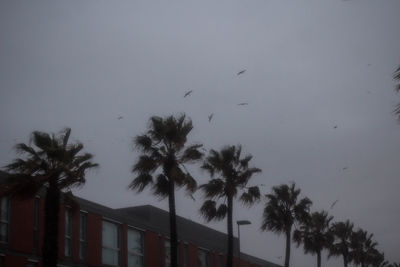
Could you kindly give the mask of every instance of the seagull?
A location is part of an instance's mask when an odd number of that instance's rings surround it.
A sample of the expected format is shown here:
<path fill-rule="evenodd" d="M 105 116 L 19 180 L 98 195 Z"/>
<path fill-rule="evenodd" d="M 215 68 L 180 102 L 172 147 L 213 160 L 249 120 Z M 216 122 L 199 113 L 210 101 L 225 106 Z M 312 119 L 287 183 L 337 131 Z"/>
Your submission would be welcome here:
<path fill-rule="evenodd" d="M 242 105 L 240 106 L 247 105 L 249 104 L 245 102 L 244 102 L 236 104 L 238 105 Z"/>
<path fill-rule="evenodd" d="M 347 170 L 348 169 L 347 165 L 346 167 L 343 167 L 342 170 Z"/>
<path fill-rule="evenodd" d="M 339 127 L 336 125 L 332 128 L 337 129 Z"/>
<path fill-rule="evenodd" d="M 237 76 L 245 73 L 246 71 L 246 69 L 242 70 L 237 73 Z"/>
<path fill-rule="evenodd" d="M 331 210 L 336 204 L 339 200 L 335 200 L 337 201 L 334 201 L 330 207 Z"/>
<path fill-rule="evenodd" d="M 214 113 L 212 113 L 208 116 L 208 120 L 210 123 L 213 117 Z"/>
<path fill-rule="evenodd" d="M 185 98 L 190 95 L 193 91 L 194 90 L 189 90 L 191 91 L 187 91 L 184 95 L 184 99 Z"/>
<path fill-rule="evenodd" d="M 117 119 L 120 120 L 124 117 L 122 116 L 118 116 Z"/>

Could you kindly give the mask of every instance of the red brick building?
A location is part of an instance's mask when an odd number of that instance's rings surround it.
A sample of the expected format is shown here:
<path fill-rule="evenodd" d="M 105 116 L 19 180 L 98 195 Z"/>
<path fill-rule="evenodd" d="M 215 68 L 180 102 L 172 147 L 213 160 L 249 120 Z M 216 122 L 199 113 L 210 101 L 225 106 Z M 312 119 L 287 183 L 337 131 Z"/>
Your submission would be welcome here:
<path fill-rule="evenodd" d="M 168 237 L 169 233 L 169 227 L 168 212 L 152 206 L 143 206 L 120 209 L 112 209 L 77 197 L 79 208 L 73 209 L 61 203 L 59 233 L 59 266 L 110 266 L 133 267 L 169 267 L 170 263 L 169 252 L 170 246 Z M 45 193 L 41 192 L 35 198 L 23 199 L 2 197 L 0 207 L 0 267 L 32 267 L 41 266 L 41 253 L 44 231 L 44 199 Z M 226 260 L 226 234 L 217 231 L 200 224 L 178 216 L 177 221 L 179 245 L 179 267 L 223 267 Z M 280 267 L 277 265 L 242 253 L 240 267 Z M 234 238 L 234 255 L 238 255 L 238 239 Z M 234 266 L 239 267 L 239 259 L 234 257 Z"/>

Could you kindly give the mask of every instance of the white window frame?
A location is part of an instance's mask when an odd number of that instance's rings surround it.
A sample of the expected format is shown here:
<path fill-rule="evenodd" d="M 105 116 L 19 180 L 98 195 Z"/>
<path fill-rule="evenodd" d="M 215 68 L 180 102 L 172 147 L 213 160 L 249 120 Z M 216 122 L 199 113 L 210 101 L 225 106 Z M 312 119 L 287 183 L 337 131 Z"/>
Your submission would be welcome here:
<path fill-rule="evenodd" d="M 145 239 L 144 241 L 145 234 L 144 230 L 135 227 L 129 226 L 128 225 L 127 232 L 127 242 L 129 242 L 129 237 L 128 239 L 129 233 L 129 231 L 134 231 L 139 233 L 141 237 L 141 253 L 137 253 L 139 252 L 133 250 L 129 250 L 129 244 L 128 247 L 128 251 L 127 249 L 128 256 L 130 255 L 142 257 L 142 259 L 143 267 L 145 266 Z M 128 267 L 129 265 L 129 256 L 128 258 Z"/>
<path fill-rule="evenodd" d="M 70 207 L 66 207 L 65 212 L 65 229 L 64 256 L 68 258 L 72 258 L 73 256 L 73 215 L 72 211 Z M 67 254 L 67 247 L 69 251 L 69 254 Z M 69 223 L 67 226 L 67 222 Z"/>
<path fill-rule="evenodd" d="M 112 250 L 117 252 L 118 257 L 118 261 L 117 265 L 110 265 L 113 266 L 121 266 L 122 257 L 121 253 L 122 251 L 121 244 L 122 246 L 121 238 L 122 240 L 121 231 L 121 227 L 122 223 L 119 222 L 105 217 L 103 217 L 102 223 L 106 222 L 112 224 L 114 224 L 117 228 L 117 242 L 118 248 L 111 247 L 109 246 L 105 246 L 103 243 L 103 236 L 102 239 L 102 251 L 103 253 L 103 249 L 107 249 Z M 103 262 L 103 258 L 102 260 L 102 264 L 105 265 L 109 265 L 104 263 Z"/>
<path fill-rule="evenodd" d="M 206 266 L 204 267 L 210 267 L 210 250 L 200 247 L 198 247 L 197 259 L 199 260 L 199 252 L 201 251 L 206 253 L 206 260 L 205 264 Z"/>
<path fill-rule="evenodd" d="M 2 196 L 0 200 L 1 209 L 0 220 L 0 227 L 4 225 L 6 225 L 6 231 L 5 240 L 0 240 L 0 243 L 6 244 L 9 242 L 10 228 L 10 222 L 11 202 L 10 198 L 6 196 Z M 7 201 L 6 206 L 7 210 L 6 217 L 5 219 L 2 215 L 4 214 L 3 207 L 3 201 L 5 200 Z"/>
<path fill-rule="evenodd" d="M 87 261 L 88 253 L 88 212 L 86 211 L 80 210 L 79 215 L 79 260 L 85 262 Z M 84 230 L 82 227 L 82 216 L 85 216 L 86 224 Z M 85 233 L 83 236 L 86 238 L 82 238 L 82 229 Z M 83 246 L 87 247 L 86 248 L 85 251 L 83 251 Z"/>

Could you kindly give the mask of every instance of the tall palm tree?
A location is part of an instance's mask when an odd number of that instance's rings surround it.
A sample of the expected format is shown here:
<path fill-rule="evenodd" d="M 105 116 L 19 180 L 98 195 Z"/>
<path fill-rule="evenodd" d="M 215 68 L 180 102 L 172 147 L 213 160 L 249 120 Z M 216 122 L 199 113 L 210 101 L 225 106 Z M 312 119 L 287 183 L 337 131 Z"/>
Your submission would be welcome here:
<path fill-rule="evenodd" d="M 302 242 L 304 247 L 304 252 L 307 254 L 317 255 L 317 266 L 321 267 L 321 250 L 329 248 L 333 240 L 331 233 L 329 230 L 330 222 L 334 217 L 328 215 L 327 211 L 322 211 L 320 212 L 313 212 L 310 217 L 309 220 L 301 224 L 300 228 L 294 231 L 293 239 L 297 243 L 298 247 Z"/>
<path fill-rule="evenodd" d="M 390 266 L 388 261 L 386 260 L 385 259 L 384 253 L 381 252 L 376 249 L 372 249 L 369 254 L 369 258 L 368 261 L 373 267 L 386 267 Z"/>
<path fill-rule="evenodd" d="M 260 192 L 257 186 L 248 187 L 247 184 L 253 175 L 262 171 L 259 168 L 249 167 L 249 163 L 252 158 L 251 154 L 241 158 L 241 153 L 242 149 L 239 144 L 238 146 L 226 146 L 219 151 L 211 150 L 201 167 L 210 174 L 211 178 L 207 183 L 200 186 L 205 196 L 205 201 L 200 210 L 201 214 L 209 221 L 214 220 L 223 220 L 227 215 L 228 248 L 227 267 L 232 267 L 233 261 L 233 201 L 238 195 L 240 190 L 241 194 L 239 200 L 246 205 L 250 206 L 260 199 Z M 217 208 L 217 200 L 223 201 Z"/>
<path fill-rule="evenodd" d="M 333 236 L 333 242 L 330 248 L 328 257 L 335 256 L 343 256 L 344 267 L 347 267 L 351 261 L 350 254 L 350 247 L 351 237 L 353 230 L 354 225 L 348 220 L 345 222 L 337 222 L 332 224 L 330 230 Z"/>
<path fill-rule="evenodd" d="M 32 133 L 30 144 L 19 143 L 15 147 L 16 152 L 24 157 L 15 159 L 11 164 L 5 166 L 5 170 L 10 174 L 9 178 L 5 181 L 5 194 L 14 195 L 22 197 L 31 197 L 35 195 L 40 188 L 47 187 L 47 191 L 45 201 L 45 230 L 43 248 L 43 267 L 53 267 L 57 266 L 58 256 L 58 231 L 60 196 L 63 191 L 76 187 L 82 186 L 86 181 L 85 177 L 86 171 L 98 167 L 98 164 L 91 162 L 92 154 L 86 153 L 80 153 L 83 148 L 83 144 L 78 142 L 73 144 L 68 144 L 71 129 L 67 128 L 58 135 L 36 131 Z"/>
<path fill-rule="evenodd" d="M 395 89 L 398 93 L 399 91 L 400 93 L 400 65 L 395 72 L 394 75 L 394 79 L 398 81 L 399 83 L 399 84 L 396 85 Z M 399 121 L 400 119 L 400 102 L 395 109 L 394 112 L 398 117 Z"/>
<path fill-rule="evenodd" d="M 263 230 L 268 230 L 279 234 L 284 233 L 286 237 L 285 267 L 289 267 L 291 239 L 292 227 L 296 224 L 307 221 L 309 217 L 309 211 L 312 201 L 306 197 L 301 199 L 299 197 L 301 190 L 296 188 L 294 182 L 290 185 L 283 184 L 272 188 L 272 193 L 266 195 L 267 202 L 266 203 L 263 214 L 263 220 L 261 228 Z"/>
<path fill-rule="evenodd" d="M 177 238 L 176 218 L 175 195 L 175 189 L 183 187 L 191 194 L 197 189 L 197 184 L 195 180 L 185 168 L 185 163 L 194 163 L 202 158 L 203 154 L 198 150 L 203 146 L 200 144 L 186 145 L 187 137 L 193 128 L 192 121 L 183 114 L 177 117 L 171 116 L 163 118 L 156 116 L 150 118 L 147 132 L 134 138 L 135 147 L 142 153 L 136 162 L 133 166 L 132 171 L 136 176 L 128 187 L 139 192 L 143 191 L 146 187 L 151 186 L 154 194 L 162 199 L 168 197 L 169 205 L 170 232 L 171 250 L 171 266 L 176 267 L 178 263 L 177 260 Z"/>
<path fill-rule="evenodd" d="M 355 264 L 359 264 L 364 267 L 371 263 L 373 256 L 374 258 L 375 248 L 378 244 L 372 240 L 374 234 L 368 234 L 368 232 L 361 229 L 357 231 L 352 233 L 350 245 L 351 249 L 350 255 L 353 260 Z"/>

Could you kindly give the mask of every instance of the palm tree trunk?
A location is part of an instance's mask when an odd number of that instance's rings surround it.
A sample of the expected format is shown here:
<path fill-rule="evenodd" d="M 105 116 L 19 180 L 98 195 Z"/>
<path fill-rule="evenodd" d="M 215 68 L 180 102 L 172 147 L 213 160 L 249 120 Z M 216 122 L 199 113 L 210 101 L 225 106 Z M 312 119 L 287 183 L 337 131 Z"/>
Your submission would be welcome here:
<path fill-rule="evenodd" d="M 170 229 L 170 233 L 171 249 L 170 254 L 171 252 L 171 267 L 176 267 L 178 266 L 177 257 L 177 246 L 178 248 L 177 240 L 177 236 L 176 217 L 175 198 L 174 183 L 170 178 L 169 180 L 169 198 L 168 196 L 169 204 L 169 209 Z"/>
<path fill-rule="evenodd" d="M 43 250 L 43 267 L 56 267 L 58 260 L 58 233 L 60 202 L 60 192 L 56 184 L 50 184 L 49 189 L 48 187 L 45 203 L 45 224 Z"/>
<path fill-rule="evenodd" d="M 232 267 L 233 265 L 233 218 L 232 220 L 233 214 L 233 200 L 231 196 L 228 196 L 228 216 L 227 220 L 228 240 L 228 255 L 226 267 Z"/>
<path fill-rule="evenodd" d="M 347 267 L 348 266 L 347 259 L 345 255 L 343 255 L 344 267 Z"/>
<path fill-rule="evenodd" d="M 291 242 L 291 227 L 289 227 L 286 232 L 286 247 L 285 262 L 284 267 L 289 267 L 290 256 Z"/>
<path fill-rule="evenodd" d="M 317 266 L 320 267 L 321 267 L 321 251 L 318 251 L 317 254 Z"/>

